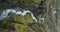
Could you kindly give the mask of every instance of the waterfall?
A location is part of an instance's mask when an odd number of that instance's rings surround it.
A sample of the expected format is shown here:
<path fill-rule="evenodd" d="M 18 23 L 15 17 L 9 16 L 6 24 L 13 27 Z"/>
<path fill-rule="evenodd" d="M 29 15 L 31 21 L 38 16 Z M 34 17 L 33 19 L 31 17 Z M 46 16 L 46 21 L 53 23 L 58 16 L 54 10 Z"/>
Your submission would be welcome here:
<path fill-rule="evenodd" d="M 24 16 L 28 13 L 30 13 L 34 21 L 35 20 L 37 23 L 37 20 L 34 16 L 32 12 L 28 10 L 25 10 L 22 12 L 18 10 L 12 9 L 7 9 L 3 11 L 3 14 L 2 12 L 0 16 L 0 20 L 1 20 L 7 17 L 8 16 L 8 12 L 9 14 L 10 12 L 16 14 L 16 15 L 20 15 Z"/>

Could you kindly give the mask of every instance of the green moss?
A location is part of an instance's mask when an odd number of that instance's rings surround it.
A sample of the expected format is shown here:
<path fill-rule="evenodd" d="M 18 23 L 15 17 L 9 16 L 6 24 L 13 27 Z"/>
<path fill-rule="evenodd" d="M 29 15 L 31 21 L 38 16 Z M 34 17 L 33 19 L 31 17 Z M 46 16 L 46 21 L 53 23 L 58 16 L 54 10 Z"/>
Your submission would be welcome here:
<path fill-rule="evenodd" d="M 10 18 L 8 19 L 8 18 L 6 18 L 1 21 L 0 21 L 0 27 L 1 27 L 0 32 L 45 32 L 45 29 L 47 32 L 50 32 L 50 29 L 49 29 L 50 27 L 49 28 L 48 19 L 47 16 L 45 17 L 45 14 L 46 14 L 47 10 L 49 10 L 49 6 L 50 6 L 50 0 L 46 0 L 46 1 L 45 0 L 43 5 L 44 6 L 44 13 L 42 12 L 41 13 L 43 13 L 44 16 L 44 21 L 43 24 L 39 22 L 39 23 L 34 23 L 34 20 L 32 18 L 30 14 L 28 14 L 24 16 L 21 16 L 21 15 L 15 15 L 15 14 L 10 15 Z M 40 3 L 40 0 L 8 0 L 9 4 L 0 3 L 0 10 L 3 10 L 8 8 L 15 8 L 15 7 L 20 7 L 22 11 L 22 9 L 31 9 L 34 10 L 34 9 L 37 9 L 37 10 L 34 11 L 34 13 L 38 10 L 38 7 L 40 7 L 39 4 L 42 4 Z M 41 15 L 37 16 L 38 20 L 40 21 Z M 14 28 L 14 29 L 11 29 L 11 26 L 12 26 L 12 28 Z M 39 12 L 40 10 L 38 11 Z M 21 24 L 21 23 L 23 23 Z M 31 25 L 29 26 L 29 25 Z M 40 8 L 39 8 L 40 9 Z M 5 28 L 4 27 L 5 27 Z"/>
<path fill-rule="evenodd" d="M 44 22 L 46 25 L 48 23 L 48 19 L 49 18 L 45 17 Z"/>
<path fill-rule="evenodd" d="M 31 28 L 30 28 L 26 25 L 19 24 L 17 23 L 13 23 L 14 27 L 16 32 L 29 32 L 27 31 L 32 32 L 36 32 Z"/>
<path fill-rule="evenodd" d="M 15 22 L 14 27 L 16 32 L 21 32 L 26 28 L 28 28 L 24 25 L 16 24 Z"/>
<path fill-rule="evenodd" d="M 24 16 L 19 15 L 21 16 L 14 15 L 10 15 L 13 17 L 11 17 L 14 21 L 23 23 L 24 24 L 33 23 L 34 22 L 30 14 L 28 14 Z"/>
<path fill-rule="evenodd" d="M 2 22 L 3 24 L 8 22 L 8 18 L 6 18 L 2 20 Z"/>

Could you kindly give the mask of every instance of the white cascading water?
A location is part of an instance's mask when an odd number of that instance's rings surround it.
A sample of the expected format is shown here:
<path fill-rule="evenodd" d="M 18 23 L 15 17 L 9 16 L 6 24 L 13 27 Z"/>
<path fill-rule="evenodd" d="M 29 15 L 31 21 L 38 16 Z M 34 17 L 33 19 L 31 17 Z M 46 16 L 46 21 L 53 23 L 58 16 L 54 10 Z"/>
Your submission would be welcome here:
<path fill-rule="evenodd" d="M 7 17 L 8 16 L 8 12 L 9 14 L 10 12 L 16 14 L 16 15 L 20 15 L 24 16 L 28 13 L 30 13 L 33 19 L 37 22 L 37 20 L 34 16 L 33 13 L 28 10 L 25 11 L 25 10 L 22 12 L 18 10 L 17 12 L 15 9 L 7 9 L 5 10 L 4 10 L 2 14 L 0 16 L 0 20 L 1 20 Z"/>

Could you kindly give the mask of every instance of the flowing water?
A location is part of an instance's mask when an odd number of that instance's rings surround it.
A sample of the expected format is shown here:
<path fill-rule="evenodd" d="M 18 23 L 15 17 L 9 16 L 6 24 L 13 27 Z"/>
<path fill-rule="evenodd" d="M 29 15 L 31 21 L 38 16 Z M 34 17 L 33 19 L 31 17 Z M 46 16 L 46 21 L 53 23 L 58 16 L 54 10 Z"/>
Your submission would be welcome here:
<path fill-rule="evenodd" d="M 18 10 L 17 11 L 13 9 L 7 9 L 3 11 L 3 14 L 2 12 L 0 16 L 0 20 L 1 20 L 7 17 L 10 12 L 16 14 L 16 15 L 20 15 L 24 16 L 28 13 L 30 13 L 33 19 L 37 22 L 37 20 L 34 16 L 33 13 L 28 10 L 25 11 L 25 10 L 22 12 Z"/>

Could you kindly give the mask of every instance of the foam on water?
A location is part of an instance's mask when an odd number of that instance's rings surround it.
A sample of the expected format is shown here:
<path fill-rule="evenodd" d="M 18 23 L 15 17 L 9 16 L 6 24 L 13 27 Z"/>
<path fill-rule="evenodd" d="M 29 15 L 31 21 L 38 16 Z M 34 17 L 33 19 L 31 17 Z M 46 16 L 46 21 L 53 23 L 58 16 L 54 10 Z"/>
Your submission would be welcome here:
<path fill-rule="evenodd" d="M 28 10 L 25 11 L 25 10 L 22 12 L 18 10 L 19 11 L 17 11 L 13 9 L 8 9 L 4 10 L 2 14 L 0 16 L 0 20 L 1 20 L 7 17 L 8 16 L 8 12 L 9 14 L 10 12 L 16 14 L 16 15 L 20 15 L 24 16 L 28 13 L 30 13 L 33 19 L 37 22 L 37 20 L 34 16 L 32 12 Z"/>

